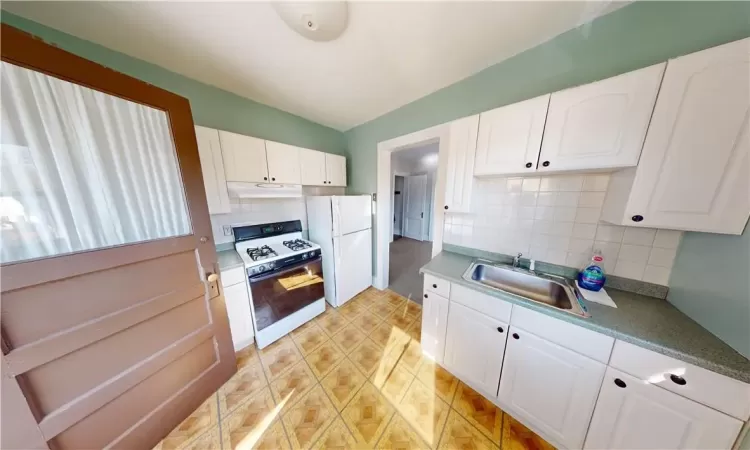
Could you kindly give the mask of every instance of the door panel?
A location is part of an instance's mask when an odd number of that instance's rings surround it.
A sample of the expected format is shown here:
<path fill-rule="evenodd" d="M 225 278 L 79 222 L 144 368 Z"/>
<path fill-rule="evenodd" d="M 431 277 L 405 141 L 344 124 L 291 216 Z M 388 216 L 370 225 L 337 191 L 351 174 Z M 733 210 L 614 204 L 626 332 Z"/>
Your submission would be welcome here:
<path fill-rule="evenodd" d="M 338 306 L 340 306 L 368 287 L 372 285 L 372 243 L 371 230 L 369 229 L 334 238 L 334 245 L 336 253 L 336 277 L 335 277 Z"/>
<path fill-rule="evenodd" d="M 405 206 L 404 223 L 404 236 L 410 238 L 422 241 L 424 239 L 423 230 L 425 209 L 427 209 L 426 193 L 427 179 L 427 175 L 417 175 L 413 176 L 405 176 L 405 197 L 404 202 Z"/>
<path fill-rule="evenodd" d="M 3 95 L 14 107 L 46 120 L 16 122 L 12 133 L 3 133 L 2 148 L 5 168 L 16 169 L 10 180 L 27 190 L 3 183 L 3 196 L 16 200 L 10 227 L 3 227 L 3 238 L 14 237 L 17 250 L 36 246 L 44 251 L 12 254 L 1 267 L 2 311 L 3 388 L 23 395 L 3 397 L 3 408 L 12 407 L 21 422 L 9 428 L 3 417 L 2 447 L 40 448 L 46 444 L 58 448 L 150 448 L 194 410 L 236 371 L 224 300 L 219 294 L 216 259 L 194 128 L 188 100 L 60 50 L 2 24 L 2 67 L 15 73 L 3 81 Z M 43 222 L 29 215 L 40 201 L 50 206 Z M 30 233 L 40 222 L 50 225 Z M 21 148 L 27 157 L 13 159 Z M 22 175 L 34 183 L 20 183 Z M 39 92 L 55 92 L 44 98 Z M 164 120 L 164 128 L 152 123 Z M 76 97 L 75 105 L 65 102 Z"/>
<path fill-rule="evenodd" d="M 325 153 L 326 166 L 326 170 L 328 185 L 335 186 L 346 186 L 346 158 L 342 156 Z"/>
<path fill-rule="evenodd" d="M 309 149 L 299 148 L 299 156 L 301 176 L 301 184 L 303 185 L 322 186 L 327 184 L 326 171 L 326 157 L 325 153 Z"/>
<path fill-rule="evenodd" d="M 210 214 L 218 214 L 229 213 L 231 209 L 229 201 L 226 179 L 220 140 L 218 130 L 199 126 L 195 127 L 201 164 L 209 211 Z"/>
<path fill-rule="evenodd" d="M 226 177 L 226 181 L 233 182 L 270 182 L 266 150 L 266 141 L 253 137 L 238 134 L 220 130 L 219 132 Z"/>
<path fill-rule="evenodd" d="M 270 181 L 275 183 L 294 184 L 301 184 L 301 179 L 299 156 L 300 150 L 298 147 L 271 141 L 266 141 L 266 152 Z"/>
<path fill-rule="evenodd" d="M 335 235 L 343 235 L 372 228 L 372 210 L 371 197 L 366 195 L 360 195 L 358 196 L 336 196 L 332 197 L 332 201 L 333 213 L 337 220 L 334 221 Z"/>
<path fill-rule="evenodd" d="M 422 324 L 421 333 L 422 333 L 421 342 L 423 353 L 438 363 L 442 365 L 444 356 L 446 337 L 446 333 L 449 305 L 449 300 L 434 293 L 426 293 L 423 302 Z"/>
<path fill-rule="evenodd" d="M 475 157 L 479 124 L 479 114 L 454 121 L 449 124 L 448 160 L 446 167 L 446 180 L 445 203 L 444 208 L 450 212 L 471 212 L 471 200 L 475 167 Z"/>

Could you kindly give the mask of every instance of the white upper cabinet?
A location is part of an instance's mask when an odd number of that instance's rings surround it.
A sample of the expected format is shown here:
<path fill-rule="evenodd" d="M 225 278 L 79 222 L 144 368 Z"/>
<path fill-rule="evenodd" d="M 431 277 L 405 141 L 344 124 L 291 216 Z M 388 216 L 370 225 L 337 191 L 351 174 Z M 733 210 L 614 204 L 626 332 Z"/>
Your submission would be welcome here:
<path fill-rule="evenodd" d="M 326 162 L 326 153 L 308 149 L 300 148 L 299 151 L 299 164 L 301 175 L 301 185 L 320 186 L 327 185 Z"/>
<path fill-rule="evenodd" d="M 224 131 L 219 131 L 220 140 L 226 178 L 226 181 L 235 182 L 269 182 L 266 154 L 266 146 L 264 140 L 252 137 Z"/>
<path fill-rule="evenodd" d="M 688 55 L 669 61 L 637 170 L 621 174 L 610 187 L 603 211 L 603 219 L 610 222 L 627 225 L 732 234 L 741 234 L 750 214 L 750 38 Z"/>
<path fill-rule="evenodd" d="M 346 157 L 327 153 L 326 152 L 325 157 L 327 181 L 327 185 L 344 187 L 342 186 L 346 186 Z"/>
<path fill-rule="evenodd" d="M 207 200 L 208 208 L 210 214 L 230 213 L 230 207 L 220 140 L 218 130 L 197 126 L 195 128 L 202 173 Z"/>
<path fill-rule="evenodd" d="M 300 155 L 300 148 L 298 147 L 271 141 L 266 141 L 266 151 L 269 181 L 273 183 L 294 184 L 301 184 L 301 174 L 299 161 Z"/>
<path fill-rule="evenodd" d="M 553 93 L 550 100 L 538 168 L 540 172 L 629 167 L 637 165 L 663 73 L 665 62 L 601 81 Z"/>
<path fill-rule="evenodd" d="M 474 165 L 479 124 L 479 114 L 457 120 L 449 124 L 448 150 L 446 170 L 446 185 L 444 209 L 450 212 L 461 212 L 466 213 L 471 212 L 471 200 L 474 171 Z"/>
<path fill-rule="evenodd" d="M 474 172 L 475 176 L 532 173 L 536 170 L 550 95 L 542 96 L 482 113 L 480 115 Z"/>
<path fill-rule="evenodd" d="M 655 386 L 650 383 L 630 376 L 615 369 L 608 368 L 597 402 L 595 411 L 585 443 L 586 449 L 731 449 L 743 423 L 712 409 Z"/>
<path fill-rule="evenodd" d="M 606 368 L 604 364 L 579 354 L 520 329 L 512 326 L 505 352 L 505 360 L 498 395 L 502 409 L 536 427 L 545 438 L 552 440 L 554 444 L 573 449 L 582 447 Z"/>

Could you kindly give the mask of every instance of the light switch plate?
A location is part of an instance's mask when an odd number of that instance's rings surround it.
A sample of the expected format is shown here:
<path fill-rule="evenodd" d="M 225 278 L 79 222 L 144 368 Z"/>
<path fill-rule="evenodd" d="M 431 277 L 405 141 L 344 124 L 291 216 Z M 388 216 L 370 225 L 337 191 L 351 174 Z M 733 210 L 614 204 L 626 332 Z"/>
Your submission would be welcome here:
<path fill-rule="evenodd" d="M 222 227 L 224 236 L 231 236 L 232 234 L 232 230 L 231 226 L 227 225 L 225 225 Z"/>

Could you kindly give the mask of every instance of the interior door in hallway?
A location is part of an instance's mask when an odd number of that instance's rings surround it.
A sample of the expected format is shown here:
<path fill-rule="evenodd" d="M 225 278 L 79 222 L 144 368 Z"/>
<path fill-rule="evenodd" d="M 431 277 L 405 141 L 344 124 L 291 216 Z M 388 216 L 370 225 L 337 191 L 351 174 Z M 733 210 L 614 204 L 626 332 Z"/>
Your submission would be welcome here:
<path fill-rule="evenodd" d="M 214 246 L 190 106 L 184 98 L 75 56 L 4 24 L 2 28 L 2 133 L 0 137 L 1 294 L 2 368 L 2 449 L 151 448 L 237 371 L 223 296 L 220 292 Z"/>
<path fill-rule="evenodd" d="M 405 176 L 404 221 L 404 236 L 410 238 L 418 240 L 424 240 L 425 236 L 424 229 L 426 206 L 427 174 L 419 175 Z"/>

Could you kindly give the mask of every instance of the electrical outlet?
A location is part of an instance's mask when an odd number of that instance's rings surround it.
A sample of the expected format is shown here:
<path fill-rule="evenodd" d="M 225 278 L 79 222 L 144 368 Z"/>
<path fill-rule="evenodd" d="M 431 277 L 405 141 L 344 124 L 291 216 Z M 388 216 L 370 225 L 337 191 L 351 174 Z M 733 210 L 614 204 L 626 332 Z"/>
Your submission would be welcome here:
<path fill-rule="evenodd" d="M 227 225 L 226 225 L 222 227 L 224 236 L 231 236 L 232 234 L 232 230 L 231 226 Z"/>

